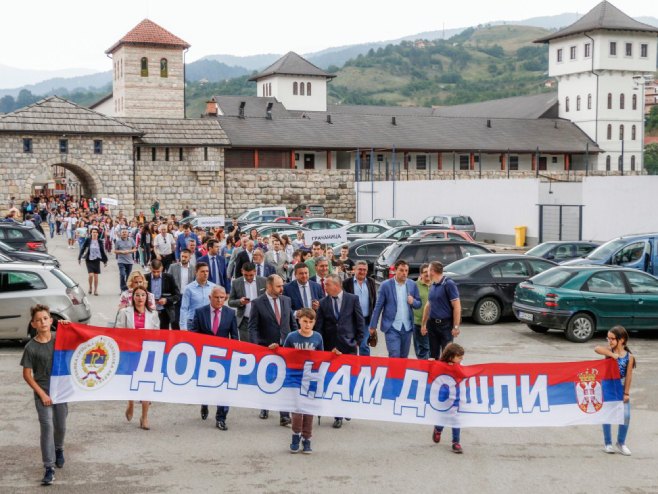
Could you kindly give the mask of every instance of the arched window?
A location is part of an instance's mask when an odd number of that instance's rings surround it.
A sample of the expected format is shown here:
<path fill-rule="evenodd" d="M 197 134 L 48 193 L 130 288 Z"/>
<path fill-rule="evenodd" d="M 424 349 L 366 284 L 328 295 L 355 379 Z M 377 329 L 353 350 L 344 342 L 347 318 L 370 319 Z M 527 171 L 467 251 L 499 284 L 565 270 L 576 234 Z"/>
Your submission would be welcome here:
<path fill-rule="evenodd" d="M 307 96 L 311 96 L 312 92 L 311 82 L 307 82 L 306 87 L 306 92 Z"/>
<path fill-rule="evenodd" d="M 587 99 L 587 109 L 591 109 L 592 107 L 592 97 L 591 93 L 589 93 Z"/>
<path fill-rule="evenodd" d="M 635 171 L 635 155 L 632 155 L 631 158 L 630 162 L 631 166 L 631 171 Z"/>
<path fill-rule="evenodd" d="M 141 60 L 141 69 L 140 73 L 141 77 L 148 77 L 148 60 L 146 57 L 142 57 Z"/>
<path fill-rule="evenodd" d="M 570 108 L 569 101 L 569 97 L 566 97 L 565 100 L 565 112 L 569 112 Z"/>
<path fill-rule="evenodd" d="M 623 170 L 623 155 L 620 155 L 618 158 L 618 170 Z"/>
<path fill-rule="evenodd" d="M 271 83 L 268 83 L 268 96 L 272 96 L 272 88 Z"/>
<path fill-rule="evenodd" d="M 608 124 L 607 129 L 607 139 L 610 140 L 612 139 L 612 125 L 610 124 Z"/>
<path fill-rule="evenodd" d="M 612 93 L 608 93 L 607 104 L 607 109 L 612 109 Z"/>
<path fill-rule="evenodd" d="M 620 95 L 620 99 L 619 101 L 620 109 L 624 109 L 625 107 L 625 96 L 622 92 Z"/>
<path fill-rule="evenodd" d="M 160 77 L 165 78 L 169 77 L 168 76 L 168 62 L 166 58 L 162 58 L 160 61 Z"/>
<path fill-rule="evenodd" d="M 580 111 L 581 109 L 581 99 L 580 94 L 578 97 L 577 95 L 576 106 L 576 111 Z"/>
<path fill-rule="evenodd" d="M 293 82 L 293 95 L 298 95 L 298 84 L 297 82 Z"/>
<path fill-rule="evenodd" d="M 632 125 L 631 132 L 631 140 L 636 140 L 636 125 Z"/>
<path fill-rule="evenodd" d="M 123 58 L 122 60 L 121 58 L 119 67 L 120 69 L 120 73 L 119 77 L 122 78 L 123 76 Z"/>
<path fill-rule="evenodd" d="M 611 157 L 608 155 L 606 158 L 606 171 L 610 171 L 611 167 Z"/>
<path fill-rule="evenodd" d="M 300 95 L 305 95 L 305 84 L 306 83 L 300 82 Z"/>
<path fill-rule="evenodd" d="M 619 140 L 623 140 L 624 138 L 624 125 L 620 125 L 619 130 Z"/>
<path fill-rule="evenodd" d="M 632 99 L 632 110 L 636 110 L 637 108 L 637 94 L 633 94 Z"/>

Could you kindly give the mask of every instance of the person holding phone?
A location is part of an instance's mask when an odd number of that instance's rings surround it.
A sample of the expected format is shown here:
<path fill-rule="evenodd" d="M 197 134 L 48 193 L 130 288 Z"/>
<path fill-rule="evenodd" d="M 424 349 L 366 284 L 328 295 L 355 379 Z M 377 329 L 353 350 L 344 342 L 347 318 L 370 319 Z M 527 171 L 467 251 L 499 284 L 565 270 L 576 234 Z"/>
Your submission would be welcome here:
<path fill-rule="evenodd" d="M 241 341 L 249 341 L 249 333 L 248 326 L 251 313 L 251 301 L 264 293 L 266 288 L 266 278 L 262 277 L 256 276 L 256 267 L 252 262 L 248 262 L 242 265 L 242 276 L 236 279 L 232 282 L 228 302 L 229 307 L 236 309 L 239 335 Z"/>

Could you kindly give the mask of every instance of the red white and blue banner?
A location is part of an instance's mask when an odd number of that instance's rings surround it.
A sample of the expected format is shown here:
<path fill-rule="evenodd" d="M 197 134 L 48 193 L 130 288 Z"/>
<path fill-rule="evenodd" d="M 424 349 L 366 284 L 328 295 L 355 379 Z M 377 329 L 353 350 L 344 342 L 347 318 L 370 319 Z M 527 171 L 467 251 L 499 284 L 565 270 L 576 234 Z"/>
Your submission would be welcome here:
<path fill-rule="evenodd" d="M 455 366 L 433 361 L 340 355 L 324 352 L 279 348 L 275 350 L 243 342 L 183 331 L 112 329 L 70 323 L 58 326 L 50 391 L 54 402 L 117 400 L 145 400 L 175 403 L 221 405 L 377 420 L 462 427 L 516 427 L 561 426 L 584 424 L 623 423 L 623 391 L 617 364 L 613 359 L 559 363 L 504 363 Z"/>

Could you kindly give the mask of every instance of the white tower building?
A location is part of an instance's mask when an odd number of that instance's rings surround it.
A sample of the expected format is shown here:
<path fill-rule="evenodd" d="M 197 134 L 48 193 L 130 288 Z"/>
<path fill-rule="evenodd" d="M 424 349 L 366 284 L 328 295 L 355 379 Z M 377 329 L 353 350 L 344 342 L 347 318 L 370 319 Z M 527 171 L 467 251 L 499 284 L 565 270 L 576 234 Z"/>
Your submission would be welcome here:
<path fill-rule="evenodd" d="M 656 71 L 658 28 L 634 20 L 608 2 L 603 1 L 573 24 L 536 41 L 549 44 L 549 75 L 556 78 L 558 82 L 559 117 L 572 121 L 605 151 L 600 153 L 594 167 L 599 170 L 638 170 L 643 168 L 644 81 Z"/>

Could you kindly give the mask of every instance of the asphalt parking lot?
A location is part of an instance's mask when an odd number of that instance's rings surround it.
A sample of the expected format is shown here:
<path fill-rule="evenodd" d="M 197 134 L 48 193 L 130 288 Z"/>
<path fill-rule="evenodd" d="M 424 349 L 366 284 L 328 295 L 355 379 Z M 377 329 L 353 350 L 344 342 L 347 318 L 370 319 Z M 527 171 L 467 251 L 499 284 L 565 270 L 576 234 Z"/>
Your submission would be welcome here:
<path fill-rule="evenodd" d="M 86 493 L 91 490 L 117 493 L 164 492 L 194 492 L 211 489 L 224 492 L 304 493 L 313 492 L 488 492 L 579 493 L 609 492 L 641 494 L 658 492 L 658 384 L 653 376 L 658 372 L 658 333 L 631 335 L 630 345 L 639 362 L 631 392 L 632 416 L 627 443 L 633 453 L 632 457 L 604 454 L 600 426 L 549 428 L 464 429 L 462 435 L 463 455 L 451 454 L 449 441 L 436 445 L 431 440 L 431 427 L 358 420 L 346 422 L 341 430 L 332 430 L 329 417 L 314 426 L 313 456 L 292 455 L 287 451 L 291 429 L 279 427 L 277 417 L 259 421 L 257 410 L 233 408 L 229 414 L 227 432 L 217 430 L 212 419 L 202 422 L 198 406 L 154 403 L 150 415 L 151 431 L 139 430 L 137 417 L 130 423 L 124 418 L 125 402 L 72 403 L 69 407 L 65 468 L 56 472 L 57 480 L 51 492 Z M 20 360 L 22 345 L 0 341 L 0 417 L 0 493 L 21 493 L 42 491 L 38 424 L 31 392 L 21 378 Z M 587 344 L 568 343 L 562 333 L 535 334 L 519 323 L 509 320 L 489 328 L 465 322 L 459 341 L 467 350 L 464 364 L 490 362 L 543 362 L 597 359 L 592 347 L 604 342 L 602 334 Z M 100 297 L 91 297 L 94 316 L 91 323 L 102 326 L 113 320 L 119 293 L 117 266 L 112 260 L 101 276 Z M 49 242 L 49 250 L 60 258 L 63 270 L 86 286 L 86 271 L 74 259 L 77 251 L 66 249 L 62 238 Z M 375 354 L 384 355 L 383 337 Z"/>

